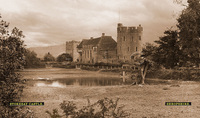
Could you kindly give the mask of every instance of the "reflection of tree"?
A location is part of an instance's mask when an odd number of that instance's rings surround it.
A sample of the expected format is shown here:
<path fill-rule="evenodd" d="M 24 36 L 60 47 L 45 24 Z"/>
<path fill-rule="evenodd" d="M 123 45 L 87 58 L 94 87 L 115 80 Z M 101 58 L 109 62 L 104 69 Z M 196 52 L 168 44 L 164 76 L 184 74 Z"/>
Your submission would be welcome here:
<path fill-rule="evenodd" d="M 87 77 L 83 78 L 78 78 L 74 79 L 76 78 L 64 79 L 56 79 L 56 81 L 62 84 L 69 85 L 73 85 L 88 86 L 101 86 L 116 85 L 120 85 L 121 81 L 119 78 L 112 78 L 102 77 L 104 78 L 100 77 L 95 78 L 93 77 Z M 51 84 L 54 82 L 50 82 L 47 84 Z"/>

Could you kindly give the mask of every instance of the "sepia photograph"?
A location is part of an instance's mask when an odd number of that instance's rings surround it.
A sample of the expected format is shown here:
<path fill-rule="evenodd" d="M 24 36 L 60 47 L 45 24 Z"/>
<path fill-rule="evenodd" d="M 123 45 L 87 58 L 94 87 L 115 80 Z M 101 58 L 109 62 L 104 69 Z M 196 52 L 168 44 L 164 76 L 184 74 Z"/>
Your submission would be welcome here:
<path fill-rule="evenodd" d="M 200 118 L 200 0 L 0 0 L 0 118 Z"/>

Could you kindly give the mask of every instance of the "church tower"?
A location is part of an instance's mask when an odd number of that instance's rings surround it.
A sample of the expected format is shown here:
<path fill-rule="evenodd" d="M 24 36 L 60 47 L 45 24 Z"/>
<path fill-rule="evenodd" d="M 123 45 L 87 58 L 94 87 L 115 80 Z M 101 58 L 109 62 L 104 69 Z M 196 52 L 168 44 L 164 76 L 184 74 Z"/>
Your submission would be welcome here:
<path fill-rule="evenodd" d="M 118 59 L 124 61 L 124 62 L 126 61 L 130 61 L 131 59 L 131 55 L 135 52 L 143 51 L 142 50 L 142 40 L 143 30 L 143 26 L 142 28 L 140 24 L 138 27 L 127 27 L 122 25 L 124 24 L 118 23 L 117 32 L 117 51 Z"/>

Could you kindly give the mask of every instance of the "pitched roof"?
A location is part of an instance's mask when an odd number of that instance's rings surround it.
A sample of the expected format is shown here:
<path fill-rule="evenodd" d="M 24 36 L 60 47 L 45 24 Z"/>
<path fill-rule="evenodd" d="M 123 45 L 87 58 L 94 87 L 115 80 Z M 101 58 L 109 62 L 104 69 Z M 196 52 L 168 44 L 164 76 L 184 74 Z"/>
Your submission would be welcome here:
<path fill-rule="evenodd" d="M 111 50 L 116 49 L 117 45 L 116 41 L 110 36 L 106 36 L 102 37 L 102 39 L 100 45 L 100 50 Z"/>
<path fill-rule="evenodd" d="M 115 49 L 117 45 L 116 41 L 110 36 L 104 36 L 100 37 L 92 39 L 83 39 L 81 43 L 76 47 L 78 48 L 82 48 L 83 45 L 88 45 L 97 46 L 99 44 L 100 45 L 100 49 L 102 50 L 106 50 Z"/>
<path fill-rule="evenodd" d="M 83 45 L 88 45 L 97 46 L 101 38 L 100 36 L 99 38 L 91 39 L 83 39 L 81 43 L 76 47 L 78 48 L 82 48 Z"/>

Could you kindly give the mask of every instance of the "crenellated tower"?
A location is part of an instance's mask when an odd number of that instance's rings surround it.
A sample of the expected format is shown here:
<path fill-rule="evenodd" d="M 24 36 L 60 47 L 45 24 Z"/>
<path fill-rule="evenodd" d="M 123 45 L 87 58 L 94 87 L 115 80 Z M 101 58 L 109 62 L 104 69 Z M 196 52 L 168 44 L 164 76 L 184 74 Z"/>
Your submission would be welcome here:
<path fill-rule="evenodd" d="M 118 59 L 121 60 L 125 61 L 129 61 L 131 60 L 130 56 L 135 52 L 140 51 L 142 51 L 142 40 L 143 30 L 143 26 L 142 28 L 140 24 L 138 27 L 127 27 L 122 25 L 124 24 L 118 23 L 117 32 L 117 51 Z"/>

